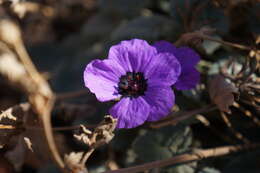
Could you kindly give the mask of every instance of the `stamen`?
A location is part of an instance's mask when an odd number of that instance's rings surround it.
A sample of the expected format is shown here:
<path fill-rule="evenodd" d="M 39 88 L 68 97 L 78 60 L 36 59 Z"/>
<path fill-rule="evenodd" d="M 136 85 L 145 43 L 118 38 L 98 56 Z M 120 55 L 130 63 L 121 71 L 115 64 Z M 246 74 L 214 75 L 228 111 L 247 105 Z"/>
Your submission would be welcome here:
<path fill-rule="evenodd" d="M 143 73 L 139 72 L 135 73 L 136 72 L 127 72 L 126 75 L 121 76 L 118 85 L 118 90 L 119 94 L 120 94 L 124 97 L 137 97 L 141 95 L 144 95 L 147 88 L 147 81 L 144 77 Z"/>

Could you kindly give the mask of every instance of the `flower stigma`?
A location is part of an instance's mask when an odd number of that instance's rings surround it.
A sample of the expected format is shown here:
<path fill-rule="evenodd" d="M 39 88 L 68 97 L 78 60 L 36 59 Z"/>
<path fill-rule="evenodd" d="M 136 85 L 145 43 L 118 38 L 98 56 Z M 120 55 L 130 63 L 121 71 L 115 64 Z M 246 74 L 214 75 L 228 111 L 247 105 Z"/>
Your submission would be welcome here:
<path fill-rule="evenodd" d="M 139 72 L 127 72 L 126 75 L 121 76 L 118 85 L 118 90 L 119 94 L 120 94 L 124 97 L 136 98 L 137 97 L 145 94 L 145 92 L 147 89 L 147 79 L 145 79 L 143 73 Z"/>

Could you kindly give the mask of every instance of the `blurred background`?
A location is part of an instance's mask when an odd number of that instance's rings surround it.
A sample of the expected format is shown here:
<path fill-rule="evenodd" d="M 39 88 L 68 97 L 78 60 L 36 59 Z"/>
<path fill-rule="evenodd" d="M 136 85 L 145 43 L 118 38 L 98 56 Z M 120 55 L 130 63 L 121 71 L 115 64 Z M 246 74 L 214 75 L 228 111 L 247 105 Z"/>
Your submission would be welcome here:
<path fill-rule="evenodd" d="M 216 30 L 212 36 L 213 38 L 249 46 L 259 46 L 258 38 L 260 31 L 260 0 L 0 0 L 0 20 L 9 20 L 14 22 L 20 27 L 24 44 L 30 56 L 38 69 L 48 81 L 56 94 L 78 91 L 84 93 L 77 97 L 60 99 L 55 105 L 52 115 L 53 127 L 75 126 L 81 124 L 97 124 L 108 113 L 108 109 L 114 103 L 99 103 L 93 94 L 89 93 L 88 89 L 84 88 L 83 73 L 85 66 L 92 60 L 106 58 L 110 46 L 118 43 L 122 40 L 137 38 L 144 39 L 151 43 L 161 40 L 166 40 L 174 43 L 182 34 L 196 31 L 204 27 L 209 27 Z M 112 169 L 127 167 L 156 160 L 173 157 L 177 154 L 199 147 L 204 148 L 211 148 L 225 145 L 249 143 L 260 141 L 259 120 L 259 98 L 256 104 L 248 103 L 247 97 L 240 93 L 239 106 L 231 107 L 232 113 L 227 115 L 229 119 L 228 124 L 218 110 L 210 111 L 201 115 L 206 118 L 206 123 L 194 117 L 177 124 L 156 129 L 152 129 L 147 125 L 127 130 L 117 130 L 115 137 L 109 144 L 102 147 L 94 152 L 87 164 L 90 173 L 97 173 Z M 202 59 L 197 68 L 201 73 L 201 82 L 196 89 L 189 91 L 175 91 L 176 97 L 176 110 L 191 110 L 206 106 L 211 102 L 208 91 L 208 82 L 212 75 L 220 73 L 220 69 L 225 66 L 227 71 L 239 71 L 248 55 L 248 51 L 232 48 L 218 42 L 206 41 L 200 44 L 187 43 L 201 55 Z M 0 151 L 0 173 L 58 173 L 58 170 L 50 159 L 47 148 L 39 131 L 32 129 L 21 135 L 31 138 L 34 152 L 30 151 L 21 141 L 17 140 L 21 134 L 8 134 L 16 140 L 0 142 L 5 145 Z M 260 173 L 260 150 L 254 150 L 205 160 L 182 165 L 152 170 L 152 173 Z M 11 85 L 0 75 L 0 110 L 4 110 L 15 105 L 26 101 L 25 94 L 16 86 Z M 86 146 L 76 141 L 73 136 L 80 129 L 55 129 L 55 138 L 60 151 L 64 154 L 73 151 L 87 150 Z M 251 74 L 259 80 L 259 73 L 255 72 Z M 233 67 L 226 66 L 232 60 Z M 0 139 L 5 139 L 2 132 Z M 3 55 L 0 48 L 0 59 Z M 250 116 L 245 115 L 248 110 Z"/>

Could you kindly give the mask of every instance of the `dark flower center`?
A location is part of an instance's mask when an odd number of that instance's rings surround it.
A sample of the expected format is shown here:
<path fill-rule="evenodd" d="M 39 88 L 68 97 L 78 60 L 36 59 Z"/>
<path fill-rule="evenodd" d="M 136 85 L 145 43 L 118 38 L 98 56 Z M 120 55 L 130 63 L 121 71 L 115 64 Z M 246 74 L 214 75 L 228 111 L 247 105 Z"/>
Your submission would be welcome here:
<path fill-rule="evenodd" d="M 137 97 L 144 94 L 147 88 L 147 81 L 144 77 L 143 73 L 139 72 L 135 73 L 136 72 L 127 72 L 126 75 L 121 76 L 118 85 L 118 90 L 119 94 L 120 94 L 124 97 Z"/>

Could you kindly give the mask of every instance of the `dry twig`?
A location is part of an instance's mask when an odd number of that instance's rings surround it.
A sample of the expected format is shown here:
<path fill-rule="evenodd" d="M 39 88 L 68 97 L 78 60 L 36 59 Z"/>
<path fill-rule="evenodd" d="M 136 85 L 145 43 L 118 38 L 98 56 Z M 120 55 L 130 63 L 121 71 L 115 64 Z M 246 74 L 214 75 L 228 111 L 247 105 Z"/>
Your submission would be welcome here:
<path fill-rule="evenodd" d="M 174 125 L 180 122 L 192 117 L 193 116 L 197 114 L 199 114 L 211 111 L 217 109 L 217 107 L 213 105 L 207 105 L 207 106 L 197 109 L 185 112 L 180 112 L 174 113 L 171 115 L 160 121 L 154 122 L 156 123 L 151 123 L 150 126 L 152 128 L 159 128 L 170 125 Z"/>
<path fill-rule="evenodd" d="M 0 40 L 13 50 L 17 55 L 17 59 L 21 62 L 17 62 L 17 60 L 11 61 L 16 63 L 15 66 L 19 66 L 22 70 L 19 71 L 6 68 L 1 74 L 7 78 L 10 83 L 14 83 L 14 85 L 18 83 L 20 84 L 20 88 L 25 91 L 29 99 L 29 101 L 34 111 L 38 116 L 41 121 L 44 128 L 44 134 L 47 140 L 48 145 L 52 154 L 54 160 L 63 172 L 64 165 L 63 161 L 60 156 L 57 150 L 54 140 L 52 132 L 51 125 L 50 116 L 54 101 L 54 96 L 47 82 L 41 75 L 37 70 L 30 58 L 24 46 L 22 39 L 21 33 L 19 27 L 15 23 L 8 19 L 0 19 Z M 8 67 L 13 67 L 12 65 Z"/>
<path fill-rule="evenodd" d="M 214 38 L 210 36 L 209 35 L 215 32 L 215 30 L 210 28 L 204 27 L 197 31 L 192 32 L 183 34 L 175 43 L 176 46 L 179 46 L 186 45 L 191 42 L 196 43 L 202 42 L 203 40 L 207 40 L 217 42 L 223 45 L 231 47 L 236 48 L 243 50 L 251 51 L 253 49 L 247 46 L 235 43 L 233 43 L 217 39 Z"/>
<path fill-rule="evenodd" d="M 222 139 L 227 142 L 231 144 L 236 144 L 237 142 L 229 137 L 229 136 L 226 135 L 221 133 L 220 131 L 211 125 L 209 121 L 205 116 L 201 115 L 197 115 L 196 118 L 198 120 L 206 127 L 210 129 L 214 134 Z"/>
<path fill-rule="evenodd" d="M 82 96 L 87 94 L 90 92 L 86 89 L 81 89 L 83 90 L 79 90 L 70 92 L 57 94 L 56 99 L 58 100 L 62 100 L 69 99 Z"/>
<path fill-rule="evenodd" d="M 84 173 L 88 171 L 86 170 L 85 165 L 88 159 L 95 150 L 98 147 L 102 145 L 106 144 L 110 142 L 114 136 L 113 132 L 115 129 L 117 122 L 118 121 L 111 116 L 105 116 L 103 121 L 95 128 L 93 132 L 92 132 L 82 125 L 81 126 L 83 132 L 79 135 L 74 135 L 75 138 L 89 146 L 89 150 L 83 154 L 84 153 L 72 153 L 68 155 L 65 157 L 66 165 L 74 173 Z M 74 158 L 73 163 L 68 161 L 70 161 L 72 157 L 77 157 L 76 162 Z"/>
<path fill-rule="evenodd" d="M 148 163 L 141 165 L 135 166 L 128 168 L 118 169 L 120 170 L 107 171 L 104 173 L 135 173 L 144 171 L 149 170 L 155 168 L 159 168 L 168 166 L 172 165 L 181 164 L 189 162 L 194 161 L 205 159 L 211 157 L 216 157 L 229 154 L 236 152 L 238 152 L 244 150 L 253 149 L 259 147 L 260 147 L 260 143 L 256 144 L 238 145 L 220 147 L 209 149 L 199 149 L 195 150 L 191 153 L 183 154 L 176 156 L 172 158 L 156 161 Z"/>
<path fill-rule="evenodd" d="M 236 130 L 235 130 L 230 121 L 228 117 L 224 112 L 221 112 L 221 116 L 226 125 L 234 135 L 236 138 L 242 141 L 247 144 L 251 142 L 239 132 Z"/>

